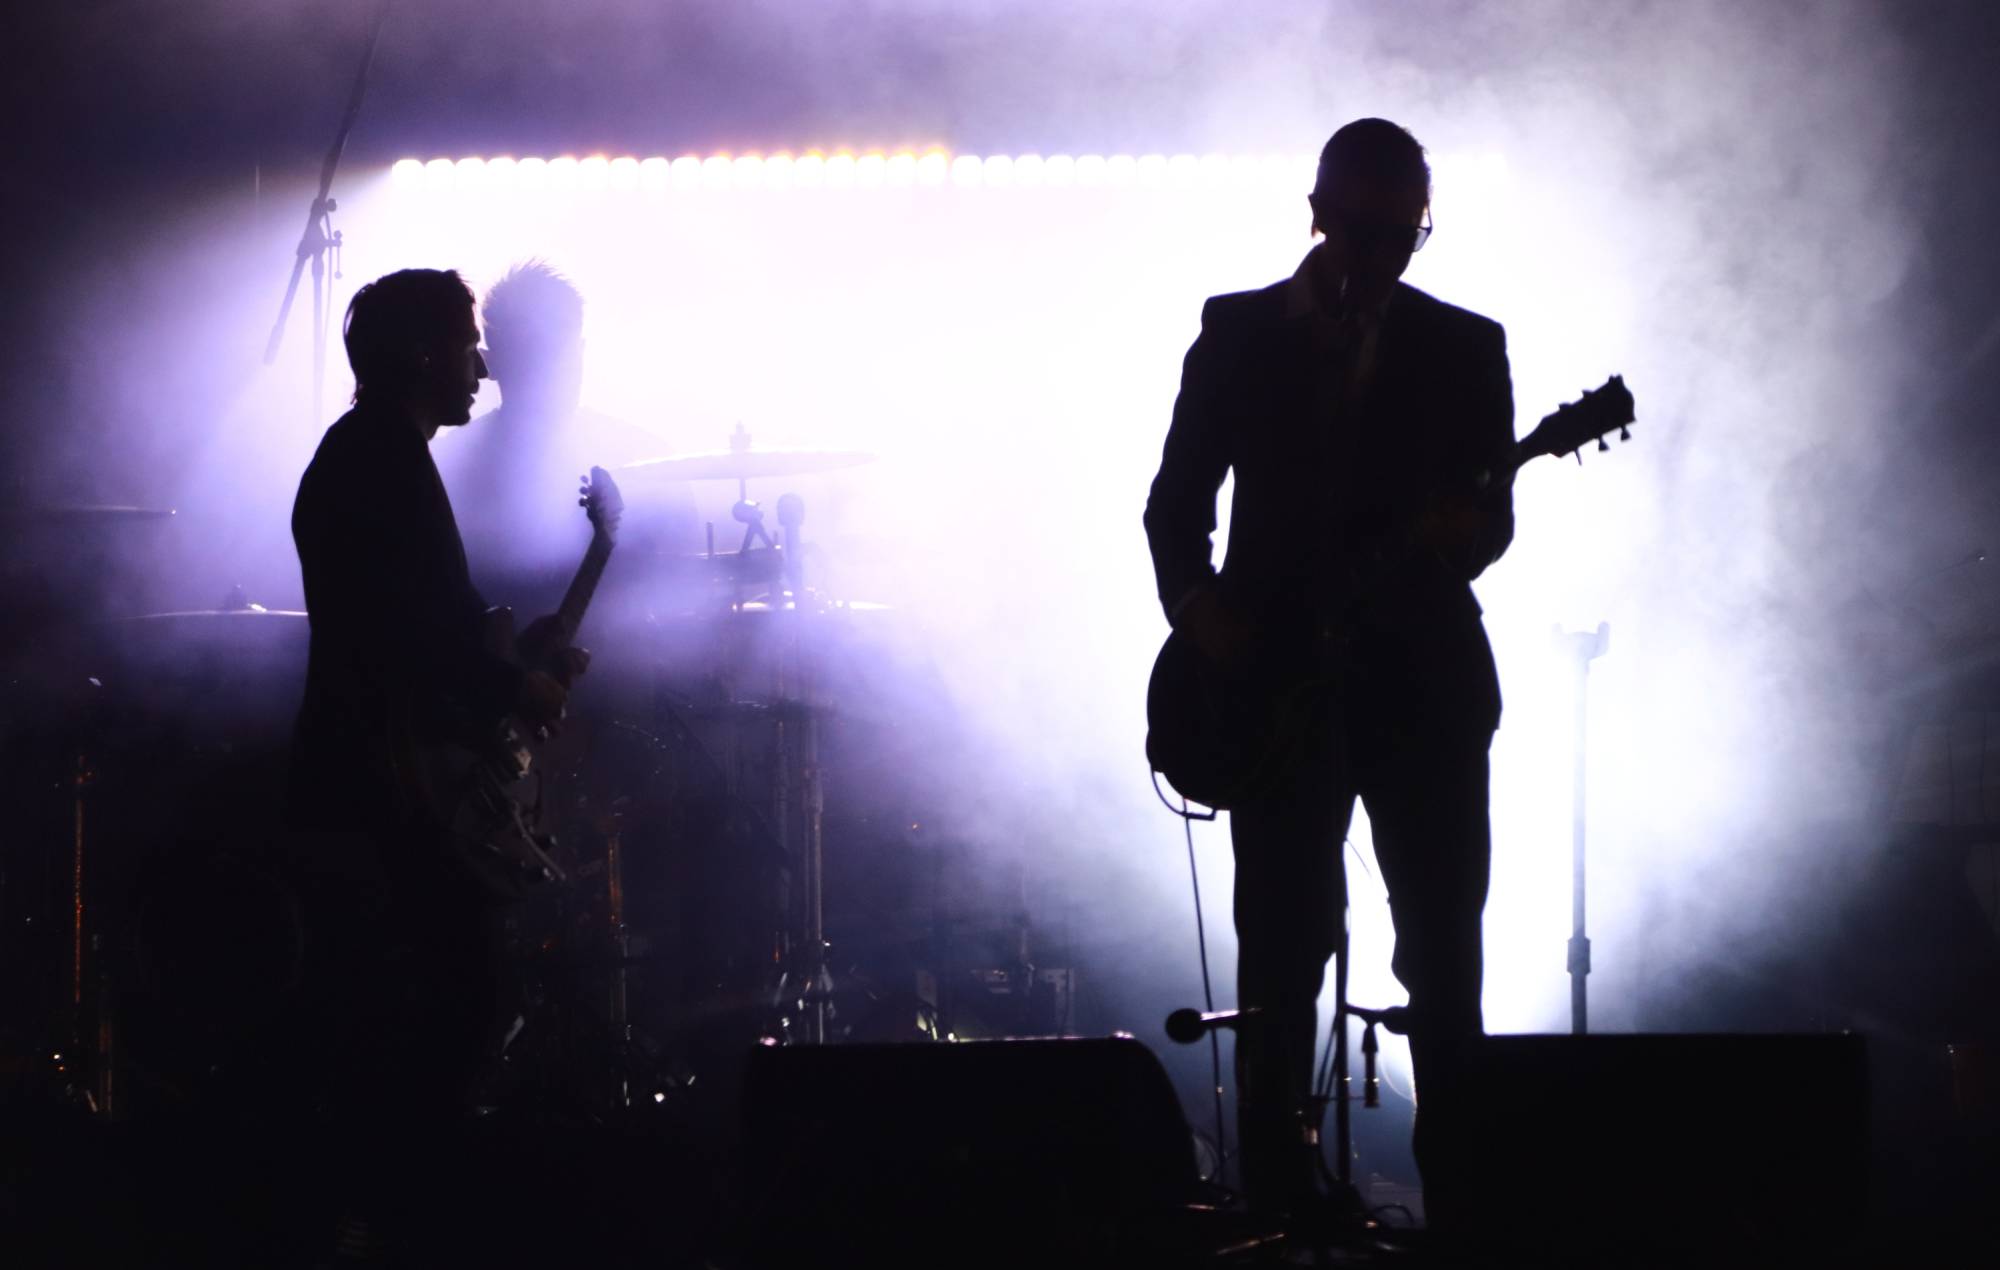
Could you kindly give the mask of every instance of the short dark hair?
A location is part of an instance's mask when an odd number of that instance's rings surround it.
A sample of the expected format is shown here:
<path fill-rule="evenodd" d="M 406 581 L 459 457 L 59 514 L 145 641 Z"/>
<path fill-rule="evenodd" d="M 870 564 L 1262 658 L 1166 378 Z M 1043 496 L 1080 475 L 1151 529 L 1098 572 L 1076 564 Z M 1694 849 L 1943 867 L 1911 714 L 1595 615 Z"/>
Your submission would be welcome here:
<path fill-rule="evenodd" d="M 408 269 L 389 274 L 359 288 L 348 305 L 344 325 L 344 342 L 356 383 L 354 400 L 400 392 L 414 378 L 418 359 L 412 354 L 440 346 L 457 332 L 461 320 L 472 319 L 475 297 L 460 275 L 454 270 Z"/>
<path fill-rule="evenodd" d="M 541 259 L 531 259 L 515 266 L 487 291 L 482 312 L 488 343 L 490 347 L 512 349 L 525 345 L 572 339 L 582 334 L 583 296 L 571 280 Z"/>
<path fill-rule="evenodd" d="M 1353 121 L 1336 131 L 1321 151 L 1314 188 L 1316 193 L 1331 187 L 1336 173 L 1360 178 L 1393 187 L 1422 189 L 1427 202 L 1431 191 L 1431 173 L 1424 148 L 1410 132 L 1389 120 L 1371 117 Z"/>

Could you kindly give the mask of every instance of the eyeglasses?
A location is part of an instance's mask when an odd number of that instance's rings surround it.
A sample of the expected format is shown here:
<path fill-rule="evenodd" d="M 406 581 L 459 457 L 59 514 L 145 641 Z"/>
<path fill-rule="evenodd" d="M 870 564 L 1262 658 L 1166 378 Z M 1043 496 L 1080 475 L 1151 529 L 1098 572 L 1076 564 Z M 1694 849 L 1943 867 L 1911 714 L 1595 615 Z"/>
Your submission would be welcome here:
<path fill-rule="evenodd" d="M 1434 226 L 1427 211 L 1424 223 L 1416 226 L 1392 222 L 1366 221 L 1339 215 L 1335 216 L 1348 242 L 1357 250 L 1388 249 L 1412 254 L 1422 249 L 1432 233 Z"/>

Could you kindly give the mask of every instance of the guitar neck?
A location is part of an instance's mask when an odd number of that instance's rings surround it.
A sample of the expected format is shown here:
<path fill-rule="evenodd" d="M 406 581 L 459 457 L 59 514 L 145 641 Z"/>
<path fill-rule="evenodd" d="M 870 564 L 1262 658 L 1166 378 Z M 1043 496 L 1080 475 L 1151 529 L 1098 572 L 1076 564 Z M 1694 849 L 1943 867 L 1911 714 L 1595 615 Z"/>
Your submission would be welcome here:
<path fill-rule="evenodd" d="M 594 533 L 584 557 L 570 583 L 557 611 L 566 639 L 574 640 L 613 550 L 614 540 L 608 533 Z"/>

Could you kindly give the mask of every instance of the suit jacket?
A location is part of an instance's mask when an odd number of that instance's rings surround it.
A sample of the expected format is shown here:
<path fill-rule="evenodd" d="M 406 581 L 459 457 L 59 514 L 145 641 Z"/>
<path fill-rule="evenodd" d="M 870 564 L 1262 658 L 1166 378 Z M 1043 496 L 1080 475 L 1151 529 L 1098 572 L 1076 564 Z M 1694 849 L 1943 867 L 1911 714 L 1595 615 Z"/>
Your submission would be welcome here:
<path fill-rule="evenodd" d="M 1271 633 L 1338 619 L 1354 631 L 1357 696 L 1371 709 L 1420 710 L 1432 717 L 1492 729 L 1501 712 L 1498 682 L 1470 581 L 1505 550 L 1513 533 L 1509 453 L 1514 442 L 1512 392 L 1502 327 L 1399 283 L 1381 316 L 1372 374 L 1356 400 L 1338 407 L 1325 392 L 1328 353 L 1313 339 L 1313 319 L 1296 313 L 1289 280 L 1258 291 L 1213 297 L 1204 306 L 1201 334 L 1186 354 L 1179 397 L 1144 517 L 1161 600 L 1169 615 L 1196 587 L 1218 579 L 1228 600 Z M 1411 529 L 1432 497 L 1472 498 L 1480 525 L 1469 558 L 1447 564 L 1434 553 L 1406 549 Z M 1224 475 L 1235 474 L 1227 556 L 1218 574 L 1211 561 L 1216 499 Z"/>
<path fill-rule="evenodd" d="M 518 696 L 522 671 L 484 648 L 481 618 L 487 606 L 472 584 L 453 512 L 423 436 L 399 415 L 358 406 L 329 428 L 300 483 L 292 518 L 311 628 L 306 688 L 295 731 L 293 775 L 288 797 L 292 821 L 303 827 L 337 829 L 398 827 L 408 821 L 402 794 L 385 760 L 393 730 L 407 726 L 420 738 L 434 738 L 465 717 L 500 719 Z"/>

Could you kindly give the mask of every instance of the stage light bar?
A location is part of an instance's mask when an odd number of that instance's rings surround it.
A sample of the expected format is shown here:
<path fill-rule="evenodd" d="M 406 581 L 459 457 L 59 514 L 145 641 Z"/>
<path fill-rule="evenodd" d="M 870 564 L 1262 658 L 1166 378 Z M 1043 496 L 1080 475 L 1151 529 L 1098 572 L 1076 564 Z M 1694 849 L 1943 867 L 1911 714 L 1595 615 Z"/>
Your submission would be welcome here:
<path fill-rule="evenodd" d="M 478 157 L 398 160 L 390 169 L 391 184 L 399 190 L 424 193 L 491 192 L 599 193 L 645 191 L 926 188 L 1015 188 L 1308 189 L 1313 181 L 1315 161 L 1312 156 L 1191 154 L 1099 155 L 956 155 L 937 149 L 925 151 L 817 151 L 636 158 L 632 156 Z"/>

